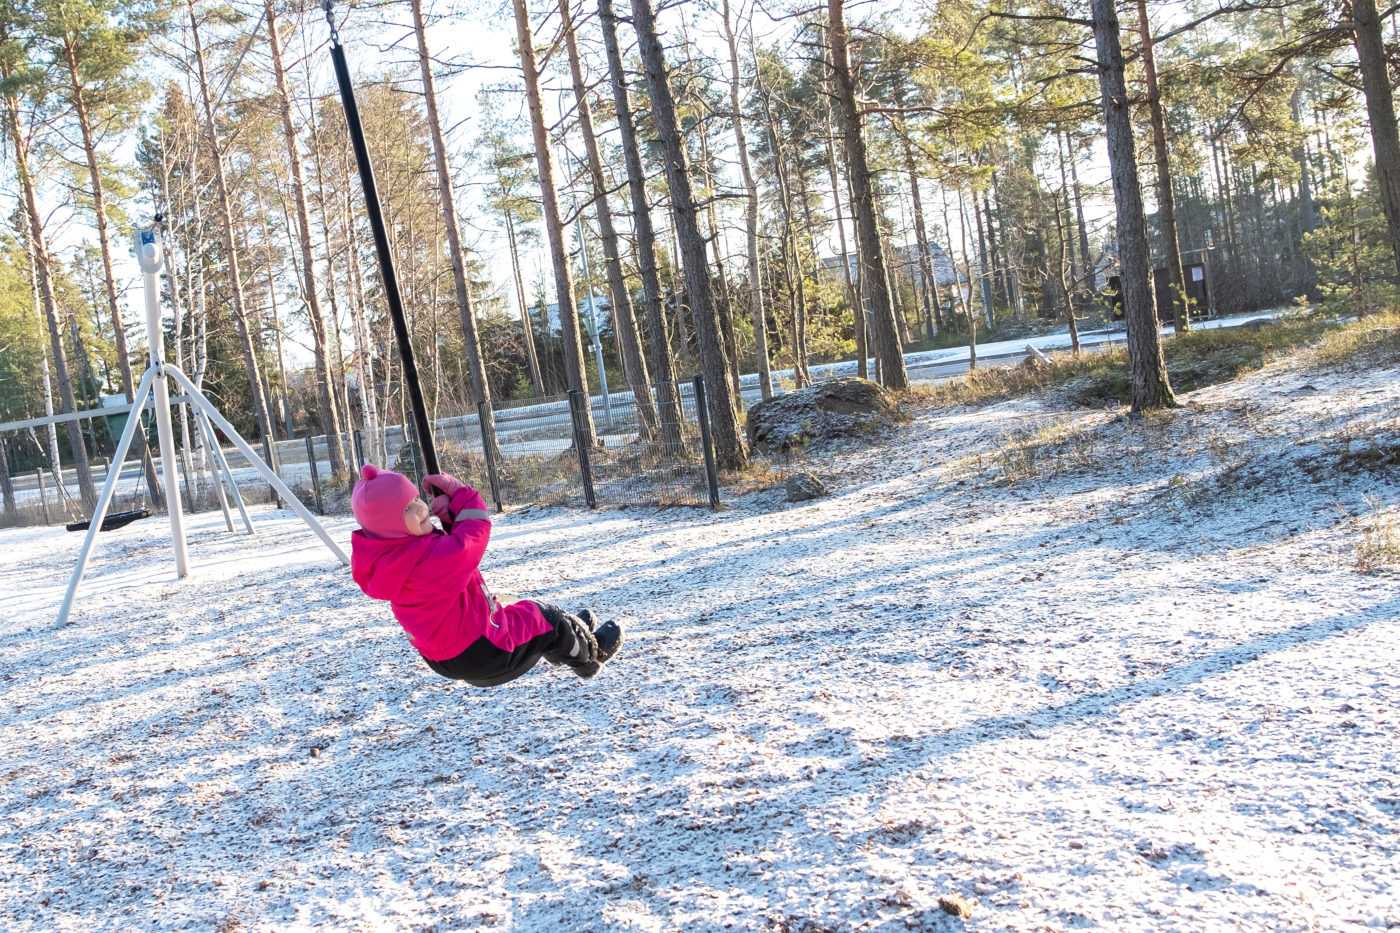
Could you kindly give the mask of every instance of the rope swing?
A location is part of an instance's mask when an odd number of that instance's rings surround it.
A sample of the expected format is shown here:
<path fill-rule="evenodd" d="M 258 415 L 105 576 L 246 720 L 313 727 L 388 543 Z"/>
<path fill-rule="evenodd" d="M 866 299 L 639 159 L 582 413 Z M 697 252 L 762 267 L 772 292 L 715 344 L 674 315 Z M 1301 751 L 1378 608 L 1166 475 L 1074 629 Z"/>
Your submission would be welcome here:
<path fill-rule="evenodd" d="M 381 276 L 403 366 L 403 380 L 409 392 L 414 425 L 426 472 L 432 474 L 440 473 L 430 423 L 427 415 L 404 313 L 394 265 L 375 181 L 344 49 L 339 37 L 333 12 L 334 0 L 321 0 L 330 30 L 330 50 L 357 164 L 376 249 Z"/>

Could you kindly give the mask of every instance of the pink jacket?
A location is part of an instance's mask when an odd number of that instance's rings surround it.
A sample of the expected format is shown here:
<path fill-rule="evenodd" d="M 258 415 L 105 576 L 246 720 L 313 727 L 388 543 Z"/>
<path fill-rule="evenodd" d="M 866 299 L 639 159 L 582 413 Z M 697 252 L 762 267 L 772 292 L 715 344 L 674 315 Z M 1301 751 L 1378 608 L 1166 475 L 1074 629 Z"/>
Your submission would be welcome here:
<path fill-rule="evenodd" d="M 352 535 L 352 576 L 368 597 L 390 601 L 393 613 L 416 649 L 428 660 L 442 661 L 454 658 L 482 636 L 506 652 L 551 629 L 534 602 L 526 600 L 502 606 L 486 587 L 479 566 L 489 539 L 491 525 L 483 498 L 474 488 L 462 487 L 451 498 L 451 514 L 459 516 L 450 532 L 436 531 L 430 535 L 382 539 L 358 529 Z"/>

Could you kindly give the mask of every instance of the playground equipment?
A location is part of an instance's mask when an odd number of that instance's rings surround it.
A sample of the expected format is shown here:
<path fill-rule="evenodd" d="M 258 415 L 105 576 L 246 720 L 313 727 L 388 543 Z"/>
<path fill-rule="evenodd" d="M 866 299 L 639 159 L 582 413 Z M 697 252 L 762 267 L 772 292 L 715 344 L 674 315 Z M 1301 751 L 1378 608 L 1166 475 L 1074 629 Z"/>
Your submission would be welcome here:
<path fill-rule="evenodd" d="M 136 253 L 143 275 L 149 357 L 149 365 L 136 390 L 132 405 L 133 417 L 129 417 L 113 458 L 114 465 L 122 463 L 141 420 L 139 414 L 149 397 L 153 397 L 163 475 L 170 478 L 176 477 L 176 462 L 167 379 L 173 379 L 184 393 L 207 440 L 214 440 L 213 425 L 221 429 L 254 468 L 279 492 L 283 499 L 343 563 L 350 564 L 346 554 L 292 492 L 183 372 L 165 362 L 157 274 L 162 268 L 164 257 L 158 222 L 136 232 Z M 66 624 L 98 531 L 109 529 L 107 511 L 112 501 L 120 469 L 109 470 L 96 506 L 87 526 L 87 532 L 56 621 L 56 628 Z M 166 482 L 171 535 L 178 579 L 189 575 L 189 565 L 178 481 Z M 216 454 L 226 482 L 232 488 L 248 532 L 254 532 L 222 453 Z M 220 485 L 220 497 L 229 531 L 234 528 Z M 114 522 L 129 513 L 119 513 L 110 517 Z M 218 452 L 218 445 L 211 443 L 211 448 Z"/>

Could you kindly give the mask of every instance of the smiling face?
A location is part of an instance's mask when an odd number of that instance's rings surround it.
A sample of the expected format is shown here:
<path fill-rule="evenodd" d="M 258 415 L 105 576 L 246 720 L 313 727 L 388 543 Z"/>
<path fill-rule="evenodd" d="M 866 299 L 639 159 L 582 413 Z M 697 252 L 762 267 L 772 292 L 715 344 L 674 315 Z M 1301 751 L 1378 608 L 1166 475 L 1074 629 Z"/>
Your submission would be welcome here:
<path fill-rule="evenodd" d="M 421 536 L 430 534 L 434 529 L 432 522 L 432 516 L 428 506 L 421 498 L 415 498 L 404 509 L 404 525 L 410 535 Z"/>

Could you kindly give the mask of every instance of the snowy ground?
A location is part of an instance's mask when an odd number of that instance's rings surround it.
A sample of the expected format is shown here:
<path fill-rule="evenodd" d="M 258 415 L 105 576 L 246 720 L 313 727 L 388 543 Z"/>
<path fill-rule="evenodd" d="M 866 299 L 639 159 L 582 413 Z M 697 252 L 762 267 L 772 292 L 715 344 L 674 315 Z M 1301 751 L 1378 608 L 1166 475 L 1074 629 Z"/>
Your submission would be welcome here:
<path fill-rule="evenodd" d="M 189 545 L 198 576 L 174 582 L 165 525 L 150 519 L 104 537 L 69 629 L 49 629 L 81 537 L 43 528 L 0 531 L 0 749 L 0 926 L 7 930 L 782 930 L 1361 930 L 1400 926 L 1400 785 L 1394 741 L 1400 722 L 1400 581 L 1356 570 L 1358 548 L 1396 519 L 1400 373 L 1322 372 L 1278 365 L 1236 384 L 1194 392 L 1186 410 L 1140 423 L 1036 400 L 922 413 L 879 446 L 811 462 L 835 486 L 830 498 L 789 506 L 778 489 L 749 495 L 721 513 L 531 511 L 500 520 L 487 561 L 495 588 L 596 607 L 627 625 L 625 651 L 592 683 L 545 665 L 507 688 L 481 692 L 436 679 L 414 656 L 381 604 L 369 603 L 311 535 L 282 513 L 262 512 L 257 539 L 224 534 L 218 514 L 195 519 Z M 965 921 L 938 908 L 952 894 L 971 905 Z"/>

